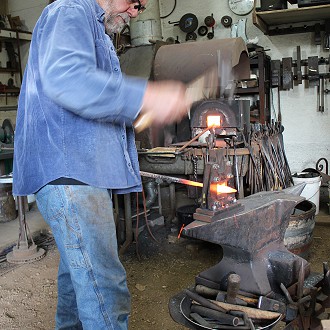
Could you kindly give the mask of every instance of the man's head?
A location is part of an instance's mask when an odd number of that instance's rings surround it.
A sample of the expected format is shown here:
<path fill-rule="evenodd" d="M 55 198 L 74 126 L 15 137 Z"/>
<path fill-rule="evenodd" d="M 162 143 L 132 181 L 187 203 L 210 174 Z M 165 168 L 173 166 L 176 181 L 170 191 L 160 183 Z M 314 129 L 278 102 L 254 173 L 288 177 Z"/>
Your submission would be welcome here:
<path fill-rule="evenodd" d="M 105 12 L 105 20 L 104 20 L 106 32 L 109 34 L 113 34 L 121 31 L 124 27 L 129 22 L 131 18 L 137 17 L 139 13 L 143 11 L 148 0 L 96 0 Z"/>

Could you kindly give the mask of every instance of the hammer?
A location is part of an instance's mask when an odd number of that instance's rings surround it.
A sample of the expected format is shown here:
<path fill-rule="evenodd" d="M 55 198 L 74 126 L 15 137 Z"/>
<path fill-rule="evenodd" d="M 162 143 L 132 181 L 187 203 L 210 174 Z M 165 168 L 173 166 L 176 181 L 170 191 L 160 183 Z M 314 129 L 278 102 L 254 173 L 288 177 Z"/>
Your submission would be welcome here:
<path fill-rule="evenodd" d="M 212 67 L 212 68 L 196 78 L 196 79 L 187 84 L 186 95 L 185 94 L 186 99 L 192 103 L 204 99 L 214 97 L 216 96 L 218 85 L 218 71 L 217 67 Z M 152 118 L 153 116 L 149 113 L 144 114 L 140 114 L 134 122 L 133 125 L 137 133 L 139 133 L 148 127 L 152 125 L 153 120 Z"/>

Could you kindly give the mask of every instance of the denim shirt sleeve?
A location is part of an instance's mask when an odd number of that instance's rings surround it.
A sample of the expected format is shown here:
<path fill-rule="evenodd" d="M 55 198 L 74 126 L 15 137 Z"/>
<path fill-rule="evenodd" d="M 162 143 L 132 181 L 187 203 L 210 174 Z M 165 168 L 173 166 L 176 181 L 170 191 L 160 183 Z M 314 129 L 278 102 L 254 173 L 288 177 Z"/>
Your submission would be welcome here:
<path fill-rule="evenodd" d="M 43 49 L 43 56 L 39 57 L 40 77 L 45 94 L 59 105 L 86 119 L 131 123 L 136 117 L 141 108 L 147 81 L 143 79 L 124 76 L 120 71 L 119 62 L 110 39 L 104 32 L 103 23 L 99 21 L 92 23 L 87 10 L 78 4 L 74 5 L 61 5 L 51 12 L 40 21 L 41 26 L 37 37 L 39 49 Z"/>

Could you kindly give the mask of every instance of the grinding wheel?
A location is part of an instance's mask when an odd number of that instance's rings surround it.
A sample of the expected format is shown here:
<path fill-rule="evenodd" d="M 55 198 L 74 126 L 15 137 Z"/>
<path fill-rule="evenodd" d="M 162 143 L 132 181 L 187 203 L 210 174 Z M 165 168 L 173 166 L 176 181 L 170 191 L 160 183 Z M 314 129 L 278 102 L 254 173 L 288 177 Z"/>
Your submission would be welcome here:
<path fill-rule="evenodd" d="M 198 21 L 197 17 L 193 14 L 192 13 L 188 13 L 184 15 L 183 15 L 180 20 L 179 22 L 179 26 L 182 31 L 186 33 L 190 33 L 195 31 L 197 29 L 198 25 Z"/>

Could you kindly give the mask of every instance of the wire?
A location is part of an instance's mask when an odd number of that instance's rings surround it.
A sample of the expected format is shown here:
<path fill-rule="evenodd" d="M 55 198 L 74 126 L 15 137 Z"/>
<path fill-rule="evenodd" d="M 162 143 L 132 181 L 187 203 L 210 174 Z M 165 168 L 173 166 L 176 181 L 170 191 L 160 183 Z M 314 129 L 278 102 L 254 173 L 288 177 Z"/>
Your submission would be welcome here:
<path fill-rule="evenodd" d="M 174 0 L 174 5 L 172 11 L 168 14 L 164 16 L 161 16 L 160 19 L 164 19 L 168 17 L 173 13 L 176 8 L 177 2 L 178 1 Z"/>

